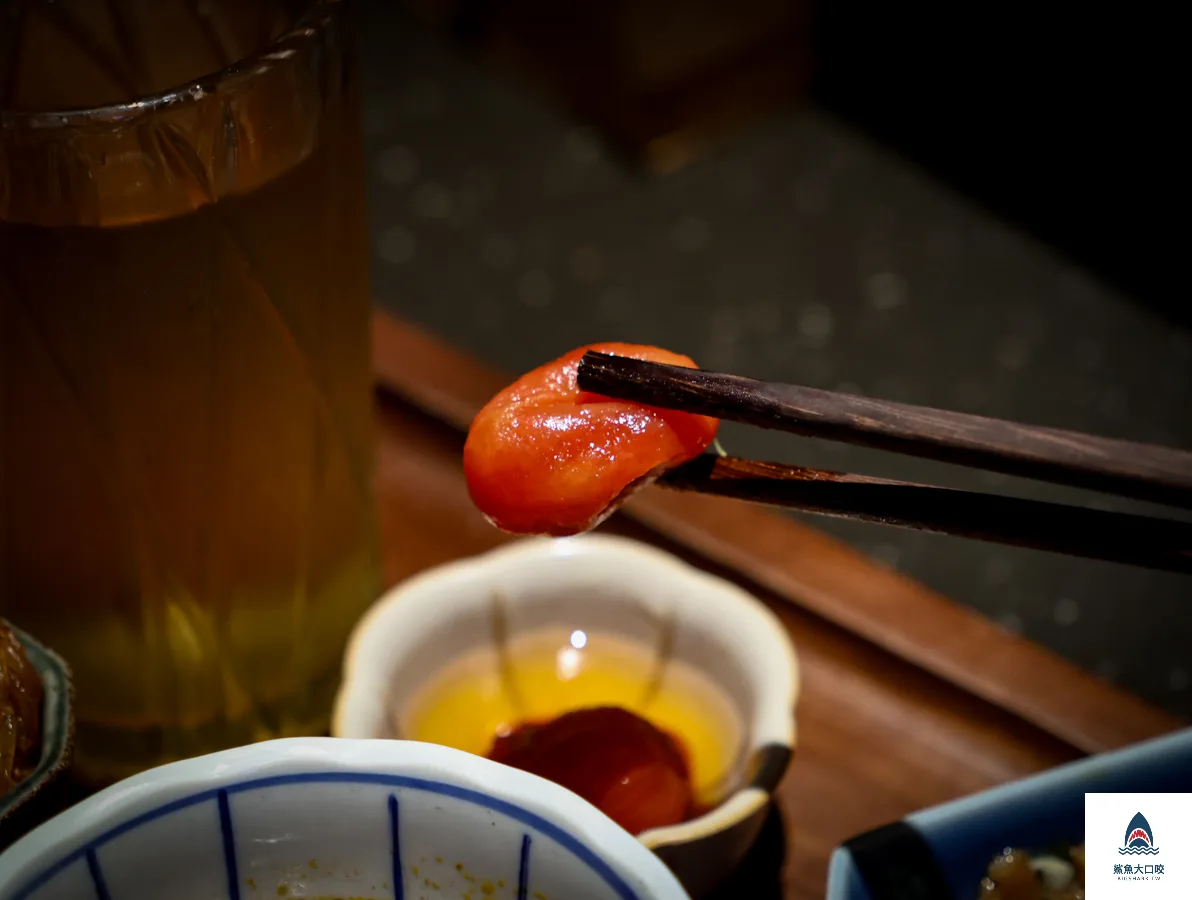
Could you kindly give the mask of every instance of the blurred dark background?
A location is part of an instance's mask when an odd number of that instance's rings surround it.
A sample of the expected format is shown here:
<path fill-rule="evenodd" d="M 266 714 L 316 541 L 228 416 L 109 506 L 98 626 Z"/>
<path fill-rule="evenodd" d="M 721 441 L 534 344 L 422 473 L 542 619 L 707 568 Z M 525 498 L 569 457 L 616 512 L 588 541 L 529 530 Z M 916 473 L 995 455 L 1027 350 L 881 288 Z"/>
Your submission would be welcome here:
<path fill-rule="evenodd" d="M 1178 219 L 1187 202 L 1187 140 L 1178 129 L 1181 81 L 1175 64 L 1173 15 L 1151 5 L 1090 7 L 1071 3 L 956 4 L 941 0 L 913 0 L 896 4 L 870 0 L 613 0 L 408 0 L 408 7 L 463 47 L 522 75 L 539 90 L 596 124 L 617 148 L 654 169 L 667 170 L 688 161 L 709 140 L 801 101 L 832 111 L 1000 216 L 1022 227 L 1163 314 L 1186 324 L 1192 321 L 1188 290 L 1180 290 Z"/>
<path fill-rule="evenodd" d="M 489 0 L 358 0 L 364 48 L 365 114 L 377 302 L 509 372 L 524 371 L 583 342 L 614 339 L 658 344 L 689 354 L 708 368 L 1174 446 L 1192 447 L 1192 337 L 1181 213 L 1186 209 L 1186 142 L 1178 132 L 1173 14 L 1138 6 L 1098 10 L 1067 4 L 739 0 Z M 1185 716 L 1192 715 L 1192 579 L 878 526 L 809 517 L 805 520 L 1107 679 Z M 722 441 L 736 455 L 1164 515 L 1168 510 L 791 436 L 725 427 Z M 1139 607 L 1159 626 L 1134 623 Z"/>
<path fill-rule="evenodd" d="M 818 7 L 816 91 L 819 100 L 999 215 L 1034 234 L 1150 306 L 1187 324 L 1192 314 L 1183 275 L 1178 222 L 1188 198 L 1186 165 L 1188 142 L 1177 125 L 1182 102 L 1168 35 L 1175 27 L 1170 13 L 1149 4 L 1134 5 L 1008 2 L 971 4 L 918 0 L 895 4 L 871 0 L 826 0 Z"/>

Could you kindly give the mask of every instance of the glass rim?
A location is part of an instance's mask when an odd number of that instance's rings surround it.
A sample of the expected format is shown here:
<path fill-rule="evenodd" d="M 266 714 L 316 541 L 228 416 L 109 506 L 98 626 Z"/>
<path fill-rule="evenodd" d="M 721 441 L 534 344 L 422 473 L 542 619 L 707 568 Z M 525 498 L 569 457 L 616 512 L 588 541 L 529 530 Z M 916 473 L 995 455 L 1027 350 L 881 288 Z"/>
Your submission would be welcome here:
<path fill-rule="evenodd" d="M 342 0 L 311 0 L 308 7 L 293 24 L 267 45 L 219 70 L 200 76 L 184 84 L 131 100 L 92 107 L 54 110 L 11 110 L 0 107 L 0 124 L 42 130 L 103 123 L 125 125 L 147 115 L 197 102 L 215 92 L 221 83 L 263 68 L 270 68 L 289 59 L 304 45 L 317 38 L 330 20 L 332 14 L 342 8 Z"/>

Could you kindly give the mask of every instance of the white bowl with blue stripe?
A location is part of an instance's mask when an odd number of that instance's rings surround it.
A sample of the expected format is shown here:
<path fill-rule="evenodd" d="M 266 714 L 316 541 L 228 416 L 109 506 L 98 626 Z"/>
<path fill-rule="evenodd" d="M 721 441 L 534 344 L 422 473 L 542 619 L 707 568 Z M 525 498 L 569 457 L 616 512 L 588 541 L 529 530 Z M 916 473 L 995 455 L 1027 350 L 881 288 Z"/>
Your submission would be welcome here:
<path fill-rule="evenodd" d="M 567 790 L 538 777 L 450 748 L 407 741 L 300 738 L 265 742 L 156 768 L 106 789 L 41 826 L 0 855 L 0 900 L 244 900 L 285 897 L 409 900 L 472 897 L 483 900 L 687 900 L 687 895 L 663 862 L 593 806 Z"/>

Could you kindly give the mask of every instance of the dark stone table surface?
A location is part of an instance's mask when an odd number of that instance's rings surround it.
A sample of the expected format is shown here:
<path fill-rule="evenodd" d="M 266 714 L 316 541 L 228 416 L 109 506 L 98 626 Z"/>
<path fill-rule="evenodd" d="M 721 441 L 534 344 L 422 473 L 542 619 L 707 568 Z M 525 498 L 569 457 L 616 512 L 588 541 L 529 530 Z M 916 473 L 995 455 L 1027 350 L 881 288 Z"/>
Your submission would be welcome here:
<path fill-rule="evenodd" d="M 1192 336 L 1170 325 L 821 110 L 805 108 L 757 125 L 676 174 L 654 177 L 631 171 L 608 158 L 597 136 L 510 78 L 485 71 L 387 4 L 363 7 L 366 148 L 369 170 L 376 301 L 510 372 L 525 370 L 587 341 L 612 339 L 658 344 L 693 356 L 703 367 L 1180 447 L 1192 447 Z M 1192 717 L 1192 578 L 826 518 L 809 522 L 1068 659 L 1176 713 Z M 1143 506 L 1015 479 L 728 425 L 721 439 L 731 454 L 1121 509 Z"/>

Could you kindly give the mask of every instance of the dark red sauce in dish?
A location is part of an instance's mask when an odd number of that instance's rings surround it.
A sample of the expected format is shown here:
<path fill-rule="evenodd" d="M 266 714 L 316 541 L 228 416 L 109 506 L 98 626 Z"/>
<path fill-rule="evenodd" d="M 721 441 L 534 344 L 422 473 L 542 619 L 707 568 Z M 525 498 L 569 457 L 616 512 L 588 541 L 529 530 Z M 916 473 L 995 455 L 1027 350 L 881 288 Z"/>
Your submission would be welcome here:
<path fill-rule="evenodd" d="M 546 723 L 524 723 L 505 736 L 496 738 L 487 758 L 542 776 L 567 788 L 592 803 L 633 835 L 653 828 L 676 824 L 697 815 L 686 753 L 680 741 L 643 718 L 620 707 L 599 707 L 568 712 Z"/>

